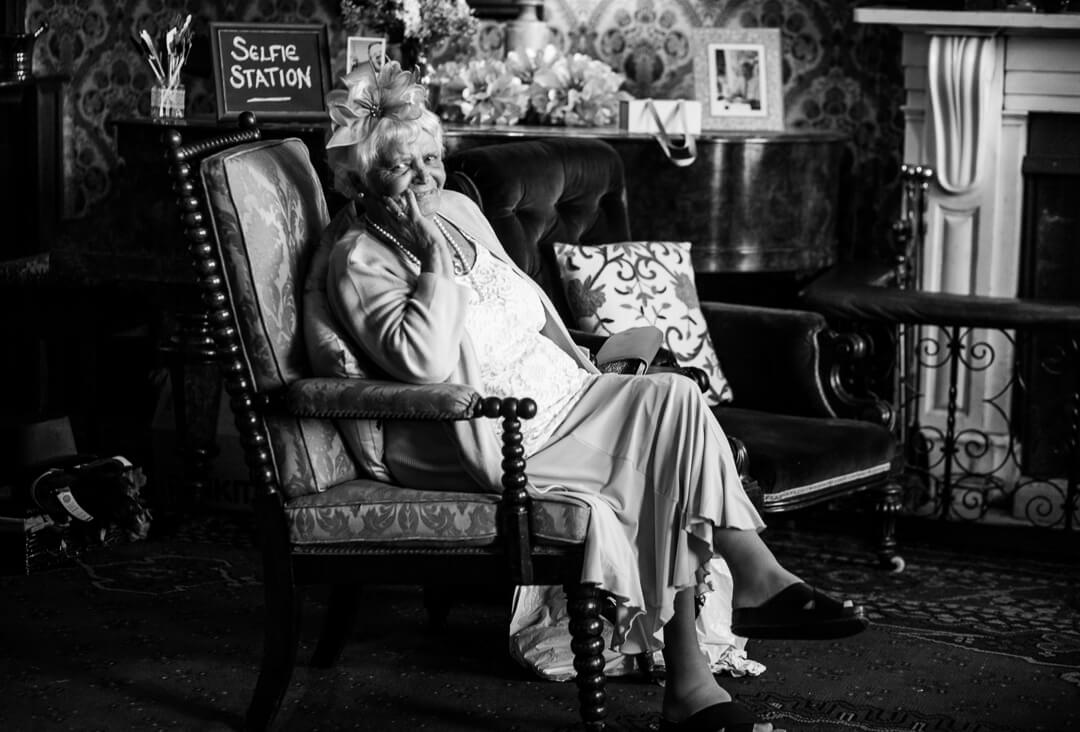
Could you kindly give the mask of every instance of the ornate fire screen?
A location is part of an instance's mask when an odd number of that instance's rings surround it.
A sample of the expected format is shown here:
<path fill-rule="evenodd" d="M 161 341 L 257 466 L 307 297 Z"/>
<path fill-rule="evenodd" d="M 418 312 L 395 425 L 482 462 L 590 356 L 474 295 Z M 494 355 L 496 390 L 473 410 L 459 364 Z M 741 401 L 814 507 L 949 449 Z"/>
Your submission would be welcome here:
<path fill-rule="evenodd" d="M 892 424 L 906 453 L 907 509 L 911 514 L 954 520 L 1021 524 L 1075 531 L 1080 523 L 1080 304 L 923 291 L 917 282 L 926 188 L 933 174 L 928 168 L 909 166 L 903 170 L 904 189 L 901 215 L 894 230 L 896 247 L 893 271 L 873 282 L 833 276 L 812 284 L 804 293 L 804 304 L 826 315 L 834 329 L 858 340 L 866 356 L 858 368 L 849 364 L 837 377 L 852 393 L 870 392 L 887 397 L 894 410 Z"/>

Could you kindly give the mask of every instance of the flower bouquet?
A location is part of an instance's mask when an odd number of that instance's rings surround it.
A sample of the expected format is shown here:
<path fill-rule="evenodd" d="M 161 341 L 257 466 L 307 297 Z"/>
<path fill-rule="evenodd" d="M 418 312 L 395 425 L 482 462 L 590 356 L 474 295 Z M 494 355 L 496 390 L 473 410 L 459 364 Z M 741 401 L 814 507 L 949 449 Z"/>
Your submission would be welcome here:
<path fill-rule="evenodd" d="M 430 81 L 440 88 L 440 112 L 445 120 L 480 125 L 515 125 L 524 118 L 529 108 L 529 88 L 522 80 L 508 71 L 506 63 L 495 59 L 476 59 L 465 64 L 449 62 L 436 68 Z"/>
<path fill-rule="evenodd" d="M 440 85 L 440 112 L 445 119 L 476 124 L 514 124 L 518 122 L 572 126 L 606 126 L 616 123 L 620 99 L 630 99 L 629 93 L 620 90 L 626 78 L 600 60 L 578 53 L 567 56 L 551 44 L 539 51 L 510 52 L 505 62 L 481 58 L 464 64 L 453 62 L 435 68 L 432 81 Z"/>
<path fill-rule="evenodd" d="M 372 33 L 385 36 L 389 45 L 399 44 L 403 58 L 398 59 L 406 69 L 424 61 L 426 56 L 437 52 L 441 55 L 463 51 L 469 47 L 479 27 L 479 22 L 466 0 L 340 0 L 343 26 L 350 35 Z"/>

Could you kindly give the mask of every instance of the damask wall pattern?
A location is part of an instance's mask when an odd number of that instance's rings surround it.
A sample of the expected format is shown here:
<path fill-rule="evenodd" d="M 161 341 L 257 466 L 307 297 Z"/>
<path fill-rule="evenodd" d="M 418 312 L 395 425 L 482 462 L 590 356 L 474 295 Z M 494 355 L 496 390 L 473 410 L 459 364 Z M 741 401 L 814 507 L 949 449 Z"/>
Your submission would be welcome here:
<path fill-rule="evenodd" d="M 673 98 L 694 97 L 692 29 L 700 28 L 742 28 L 775 27 L 781 28 L 785 122 L 787 129 L 817 129 L 841 131 L 847 135 L 850 169 L 841 186 L 849 211 L 845 231 L 839 232 L 842 258 L 879 253 L 854 251 L 868 248 L 867 241 L 883 242 L 892 216 L 901 154 L 903 83 L 900 61 L 900 35 L 896 30 L 854 23 L 853 0 L 546 0 L 545 16 L 560 47 L 598 57 L 628 76 L 628 89 L 637 97 Z"/>
<path fill-rule="evenodd" d="M 68 217 L 83 217 L 94 204 L 104 199 L 110 190 L 110 177 L 120 163 L 107 121 L 111 117 L 148 116 L 152 74 L 130 40 L 131 33 L 147 28 L 155 37 L 175 23 L 175 17 L 191 13 L 196 34 L 208 39 L 208 23 L 220 20 L 241 21 L 328 22 L 332 37 L 342 36 L 337 0 L 260 0 L 256 2 L 238 2 L 234 0 L 201 0 L 192 3 L 181 0 L 28 0 L 26 28 L 36 28 L 45 19 L 50 27 L 35 45 L 34 69 L 36 74 L 63 74 L 70 78 L 65 106 L 66 170 L 65 209 Z M 189 112 L 213 111 L 213 90 L 208 78 L 186 76 Z"/>
<path fill-rule="evenodd" d="M 704 27 L 778 27 L 782 30 L 785 119 L 787 127 L 838 130 L 849 134 L 852 210 L 850 240 L 869 235 L 887 218 L 882 211 L 896 187 L 903 127 L 900 109 L 903 94 L 899 32 L 853 23 L 854 0 L 546 0 L 544 13 L 555 40 L 564 50 L 583 52 L 603 60 L 628 76 L 628 91 L 639 97 L 693 97 L 692 29 Z M 129 39 L 131 33 L 145 27 L 153 33 L 171 26 L 176 16 L 191 12 L 196 33 L 206 38 L 210 21 L 325 22 L 329 28 L 333 70 L 343 67 L 344 36 L 336 0 L 120 0 L 28 0 L 26 25 L 29 30 L 47 19 L 51 27 L 35 46 L 35 73 L 69 75 L 65 117 L 66 214 L 71 217 L 83 216 L 110 191 L 110 177 L 120 165 L 108 118 L 148 114 L 151 75 Z M 212 112 L 214 101 L 207 69 L 194 68 L 186 80 L 189 112 Z M 493 28 L 487 23 L 477 44 L 479 52 L 491 53 Z"/>

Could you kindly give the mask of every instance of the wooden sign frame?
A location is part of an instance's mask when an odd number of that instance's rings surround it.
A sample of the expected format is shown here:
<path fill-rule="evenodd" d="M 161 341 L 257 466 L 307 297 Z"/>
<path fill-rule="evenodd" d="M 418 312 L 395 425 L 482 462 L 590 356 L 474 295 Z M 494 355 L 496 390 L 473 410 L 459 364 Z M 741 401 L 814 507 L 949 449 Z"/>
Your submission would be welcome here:
<path fill-rule="evenodd" d="M 325 98 L 331 87 L 328 34 L 325 24 L 244 23 L 214 22 L 210 24 L 211 42 L 211 62 L 219 121 L 235 118 L 244 111 L 254 111 L 258 120 L 324 120 L 327 115 Z"/>

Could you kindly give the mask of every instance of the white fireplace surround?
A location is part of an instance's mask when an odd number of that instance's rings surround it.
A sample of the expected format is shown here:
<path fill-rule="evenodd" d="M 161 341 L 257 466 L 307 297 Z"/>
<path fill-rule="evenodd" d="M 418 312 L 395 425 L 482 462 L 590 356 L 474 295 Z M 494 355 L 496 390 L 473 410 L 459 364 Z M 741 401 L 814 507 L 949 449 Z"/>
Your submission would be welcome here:
<path fill-rule="evenodd" d="M 971 11 L 934 11 L 868 7 L 855 9 L 856 22 L 894 25 L 903 31 L 902 60 L 906 95 L 903 161 L 932 166 L 938 175 L 929 195 L 928 235 L 923 254 L 922 286 L 928 290 L 1009 297 L 1016 296 L 1021 231 L 1022 185 L 1021 165 L 1028 142 L 1028 115 L 1033 112 L 1080 113 L 1080 15 Z"/>
<path fill-rule="evenodd" d="M 932 167 L 937 172 L 928 194 L 927 231 L 919 274 L 923 290 L 1015 298 L 1018 288 L 1023 200 L 1022 162 L 1028 146 L 1028 115 L 1041 112 L 1080 114 L 1080 15 L 981 11 L 941 11 L 867 7 L 855 9 L 855 22 L 896 26 L 903 32 L 902 59 L 905 89 L 903 161 Z M 972 428 L 1007 439 L 1001 413 L 985 405 L 1008 381 L 1013 355 L 1007 339 L 1001 334 L 979 332 L 998 351 L 994 369 L 963 375 L 959 390 L 958 429 Z M 944 424 L 947 374 L 930 373 L 921 385 L 920 418 L 923 424 Z"/>

